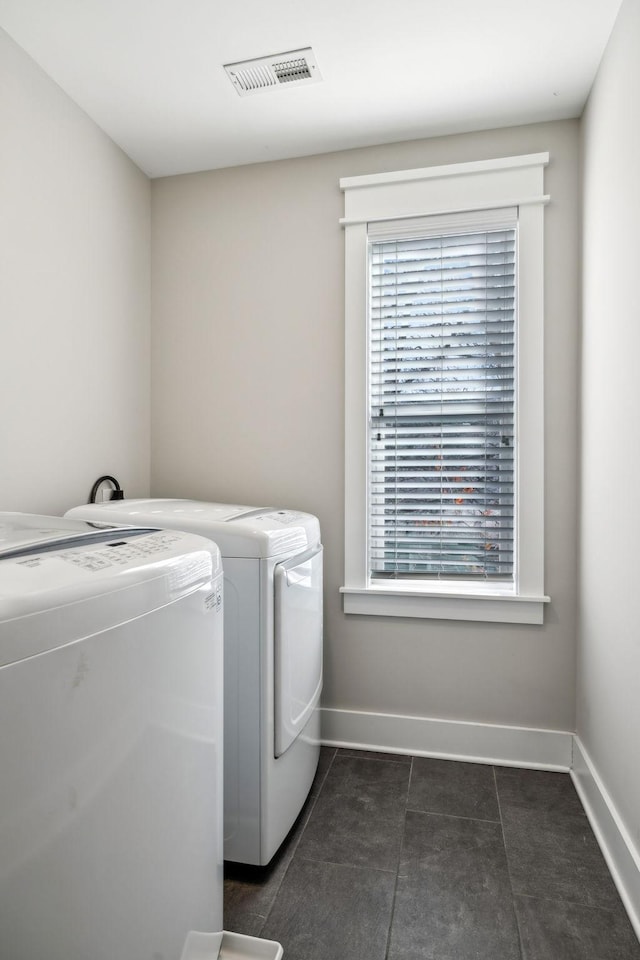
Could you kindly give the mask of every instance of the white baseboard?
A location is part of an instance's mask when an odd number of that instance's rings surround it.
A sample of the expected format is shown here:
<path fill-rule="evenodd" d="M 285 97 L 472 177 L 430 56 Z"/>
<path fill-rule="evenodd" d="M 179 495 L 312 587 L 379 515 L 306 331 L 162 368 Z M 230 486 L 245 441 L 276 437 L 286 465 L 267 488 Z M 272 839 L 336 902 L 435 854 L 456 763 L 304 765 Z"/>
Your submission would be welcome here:
<path fill-rule="evenodd" d="M 582 803 L 637 936 L 640 940 L 640 856 L 591 760 L 579 738 L 574 737 L 574 760 L 571 775 Z"/>
<path fill-rule="evenodd" d="M 323 744 L 327 745 L 382 752 L 414 755 L 510 766 L 566 771 L 571 768 L 573 735 L 569 732 L 417 717 L 381 714 L 326 708 L 321 708 L 321 735 Z"/>

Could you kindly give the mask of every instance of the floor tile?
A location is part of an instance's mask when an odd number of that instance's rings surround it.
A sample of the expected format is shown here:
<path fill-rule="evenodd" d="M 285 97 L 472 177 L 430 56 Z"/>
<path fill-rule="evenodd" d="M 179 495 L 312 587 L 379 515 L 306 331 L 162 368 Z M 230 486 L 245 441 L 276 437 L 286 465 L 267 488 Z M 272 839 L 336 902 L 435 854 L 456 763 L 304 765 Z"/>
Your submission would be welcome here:
<path fill-rule="evenodd" d="M 359 866 L 365 866 L 376 869 L 397 871 L 403 827 L 402 819 L 397 817 L 382 819 L 377 818 L 371 804 L 360 796 L 320 795 L 300 841 L 296 855 L 307 859 Z"/>
<path fill-rule="evenodd" d="M 620 898 L 585 814 L 569 814 L 556 811 L 548 812 L 537 807 L 532 809 L 501 804 L 505 844 L 514 894 L 571 902 L 590 906 L 608 908 L 614 907 Z"/>
<path fill-rule="evenodd" d="M 416 757 L 413 762 L 408 803 L 408 809 L 471 818 L 496 821 L 500 820 L 493 769 L 488 765 Z"/>
<path fill-rule="evenodd" d="M 391 934 L 388 960 L 520 960 L 519 942 L 500 824 L 491 822 L 412 812 L 407 812 L 406 823 Z"/>
<path fill-rule="evenodd" d="M 224 885 L 224 901 L 223 924 L 225 930 L 252 936 L 259 936 L 266 919 L 266 915 L 261 915 L 253 912 L 252 907 L 253 892 L 246 882 L 233 880 L 226 878 Z"/>
<path fill-rule="evenodd" d="M 225 868 L 223 914 L 224 929 L 253 936 L 258 934 L 268 915 L 282 881 L 284 873 L 276 877 L 265 874 L 241 875 L 234 872 L 230 875 Z"/>
<path fill-rule="evenodd" d="M 307 861 L 295 856 L 288 870 L 262 934 L 266 938 L 282 943 L 286 960 L 384 960 L 392 906 L 395 876 L 391 873 L 353 867 Z"/>
<path fill-rule="evenodd" d="M 342 796 L 355 800 L 375 819 L 387 819 L 402 820 L 405 810 L 411 765 L 389 761 L 354 757 L 336 756 L 328 773 L 322 789 L 322 797 L 331 797 Z"/>
<path fill-rule="evenodd" d="M 621 905 L 613 910 L 604 910 L 556 901 L 544 900 L 526 897 L 515 897 L 515 903 L 521 936 L 523 960 L 640 960 L 640 946 L 628 918 Z"/>
<path fill-rule="evenodd" d="M 495 767 L 495 772 L 499 802 L 509 807 L 523 807 L 529 809 L 540 809 L 550 813 L 584 814 L 583 809 L 570 776 L 566 773 L 499 767 Z"/>

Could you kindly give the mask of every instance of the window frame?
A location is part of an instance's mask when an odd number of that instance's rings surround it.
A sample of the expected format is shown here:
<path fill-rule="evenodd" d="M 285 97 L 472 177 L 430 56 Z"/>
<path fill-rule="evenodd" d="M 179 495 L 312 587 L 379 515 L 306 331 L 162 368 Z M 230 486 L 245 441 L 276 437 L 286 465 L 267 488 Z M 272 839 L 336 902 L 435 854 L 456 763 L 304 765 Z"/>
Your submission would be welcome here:
<path fill-rule="evenodd" d="M 544 242 L 544 207 L 550 198 L 543 193 L 544 167 L 550 162 L 548 153 L 340 179 L 340 187 L 345 195 L 345 216 L 340 221 L 345 231 L 345 581 L 342 590 L 345 613 L 370 615 L 541 624 L 547 597 L 544 592 L 544 398 L 543 353 L 544 297 L 543 274 Z M 398 222 L 421 217 L 454 215 L 507 207 L 518 208 L 518 297 L 516 433 L 517 437 L 515 578 L 513 584 L 471 581 L 371 581 L 367 570 L 369 332 L 368 327 L 368 223 Z"/>

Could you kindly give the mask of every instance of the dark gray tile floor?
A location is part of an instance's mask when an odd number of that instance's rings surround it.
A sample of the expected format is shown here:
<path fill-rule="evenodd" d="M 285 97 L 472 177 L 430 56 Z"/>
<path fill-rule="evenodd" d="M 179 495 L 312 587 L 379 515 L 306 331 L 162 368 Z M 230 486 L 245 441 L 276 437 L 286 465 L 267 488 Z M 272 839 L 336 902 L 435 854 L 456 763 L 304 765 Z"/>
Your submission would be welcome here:
<path fill-rule="evenodd" d="M 322 748 L 319 768 L 309 799 L 283 847 L 267 869 L 225 865 L 225 929 L 281 941 L 286 960 L 640 960 L 640 948 L 582 808 L 569 775 L 395 755 Z"/>

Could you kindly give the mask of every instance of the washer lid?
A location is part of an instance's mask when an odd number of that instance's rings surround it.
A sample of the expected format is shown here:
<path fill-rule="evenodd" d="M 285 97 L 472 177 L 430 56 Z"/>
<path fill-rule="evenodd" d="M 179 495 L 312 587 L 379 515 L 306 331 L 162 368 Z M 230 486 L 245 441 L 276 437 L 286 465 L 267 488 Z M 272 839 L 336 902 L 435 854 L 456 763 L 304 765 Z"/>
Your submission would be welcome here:
<path fill-rule="evenodd" d="M 29 547 L 39 552 L 46 545 L 52 546 L 90 537 L 94 539 L 104 539 L 105 532 L 113 529 L 114 524 L 99 524 L 65 518 L 44 516 L 15 512 L 0 512 L 0 557 L 29 552 Z"/>
<path fill-rule="evenodd" d="M 167 526 L 166 519 L 171 518 L 171 528 L 178 528 L 178 522 L 188 523 L 190 530 L 194 524 L 201 522 L 224 522 L 253 510 L 252 506 L 174 498 L 159 499 L 153 498 L 141 498 L 105 502 L 98 504 L 90 504 L 75 508 L 66 513 L 65 517 L 92 518 L 93 514 L 86 511 L 97 510 L 97 517 L 106 522 L 149 523 L 159 526 Z M 103 511 L 109 515 L 104 517 Z"/>
<path fill-rule="evenodd" d="M 218 546 L 223 558 L 253 558 L 288 557 L 317 545 L 320 541 L 319 521 L 314 515 L 298 511 L 264 507 L 260 508 L 243 505 L 172 499 L 134 499 L 79 506 L 67 512 L 67 517 L 135 524 L 144 524 L 188 531 L 212 539 Z"/>

